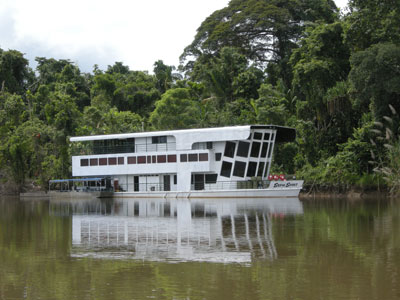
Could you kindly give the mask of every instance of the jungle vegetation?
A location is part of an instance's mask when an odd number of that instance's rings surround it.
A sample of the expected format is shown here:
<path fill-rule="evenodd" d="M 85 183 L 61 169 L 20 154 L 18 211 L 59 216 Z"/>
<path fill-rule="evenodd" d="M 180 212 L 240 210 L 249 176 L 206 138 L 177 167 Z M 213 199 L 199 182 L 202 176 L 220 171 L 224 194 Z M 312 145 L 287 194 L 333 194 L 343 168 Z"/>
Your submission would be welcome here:
<path fill-rule="evenodd" d="M 0 162 L 2 181 L 12 180 L 21 189 L 28 180 L 44 187 L 50 178 L 65 178 L 71 176 L 69 136 L 116 133 L 146 130 L 156 130 L 248 124 L 272 124 L 289 126 L 298 129 L 296 142 L 280 146 L 275 156 L 274 171 L 293 174 L 303 178 L 313 187 L 329 186 L 344 189 L 356 186 L 375 189 L 385 186 L 395 192 L 400 189 L 400 145 L 399 132 L 400 94 L 400 0 L 350 0 L 348 11 L 340 12 L 332 0 L 231 0 L 226 7 L 213 13 L 201 23 L 191 44 L 182 51 L 180 66 L 169 66 L 160 60 L 155 62 L 153 73 L 131 70 L 120 61 L 102 71 L 95 65 L 91 73 L 80 72 L 79 66 L 67 59 L 36 57 L 37 68 L 33 71 L 23 54 L 17 50 L 0 50 Z"/>

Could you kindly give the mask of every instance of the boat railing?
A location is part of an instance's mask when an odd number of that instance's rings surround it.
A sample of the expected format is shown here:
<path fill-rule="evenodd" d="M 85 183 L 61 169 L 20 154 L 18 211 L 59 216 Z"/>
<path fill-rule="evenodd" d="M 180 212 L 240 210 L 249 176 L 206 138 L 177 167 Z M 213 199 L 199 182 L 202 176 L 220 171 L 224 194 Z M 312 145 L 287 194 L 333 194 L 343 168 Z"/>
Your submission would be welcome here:
<path fill-rule="evenodd" d="M 191 190 L 229 190 L 252 189 L 257 189 L 268 188 L 270 181 L 262 180 L 257 181 L 225 181 L 213 183 L 206 183 L 200 182 L 191 184 Z M 137 184 L 129 183 L 119 183 L 115 191 L 120 192 L 157 192 L 174 191 L 174 187 L 168 184 L 160 183 L 135 183 Z"/>
<path fill-rule="evenodd" d="M 102 146 L 75 145 L 73 144 L 72 155 L 76 156 L 87 155 L 113 154 L 131 153 L 152 152 L 161 152 L 176 151 L 176 143 L 161 143 L 159 144 L 130 144 L 124 145 Z"/>

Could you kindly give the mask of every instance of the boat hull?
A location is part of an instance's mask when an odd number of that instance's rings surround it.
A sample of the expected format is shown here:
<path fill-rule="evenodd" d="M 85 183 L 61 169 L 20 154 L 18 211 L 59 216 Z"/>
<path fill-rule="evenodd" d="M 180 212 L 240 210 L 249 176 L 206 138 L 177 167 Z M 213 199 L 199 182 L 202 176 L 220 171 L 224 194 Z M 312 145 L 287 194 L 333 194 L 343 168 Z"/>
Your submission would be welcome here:
<path fill-rule="evenodd" d="M 122 198 L 186 198 L 190 199 L 207 198 L 284 198 L 298 197 L 303 184 L 302 180 L 298 180 L 294 181 L 272 181 L 267 189 L 246 189 L 224 190 L 197 190 L 185 192 L 179 191 L 139 192 L 114 192 L 111 197 Z M 102 197 L 110 197 L 104 195 Z"/>

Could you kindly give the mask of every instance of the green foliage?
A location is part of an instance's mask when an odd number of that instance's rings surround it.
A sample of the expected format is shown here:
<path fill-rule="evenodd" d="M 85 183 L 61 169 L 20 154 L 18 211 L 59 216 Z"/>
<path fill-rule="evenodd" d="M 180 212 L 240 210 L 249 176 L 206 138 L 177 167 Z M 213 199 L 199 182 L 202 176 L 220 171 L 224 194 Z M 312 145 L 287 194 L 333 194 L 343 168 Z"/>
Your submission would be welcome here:
<path fill-rule="evenodd" d="M 397 112 L 391 104 L 389 108 L 391 112 L 390 116 L 384 116 L 382 122 L 375 122 L 375 128 L 370 130 L 375 134 L 375 139 L 371 140 L 373 147 L 371 150 L 372 161 L 370 161 L 374 167 L 374 171 L 381 176 L 388 186 L 392 195 L 398 196 L 400 193 L 400 134 L 399 130 L 400 120 Z"/>
<path fill-rule="evenodd" d="M 375 44 L 386 42 L 391 42 L 397 44 L 400 42 L 400 4 L 399 0 L 387 0 L 383 1 L 377 0 L 349 0 L 350 13 L 346 18 L 347 27 L 346 34 L 346 39 L 352 46 L 355 52 L 357 51 L 366 49 Z"/>
<path fill-rule="evenodd" d="M 194 127 L 199 122 L 198 118 L 200 110 L 199 108 L 199 104 L 193 100 L 190 95 L 190 90 L 187 88 L 176 88 L 168 90 L 162 97 L 161 100 L 157 101 L 155 110 L 150 114 L 150 122 L 154 127 L 155 129 L 159 130 L 178 129 Z"/>
<path fill-rule="evenodd" d="M 33 77 L 32 72 L 28 65 L 28 60 L 24 58 L 22 53 L 18 51 L 14 50 L 4 51 L 0 48 L 0 91 L 6 91 L 12 93 L 23 94 L 25 87 L 30 84 Z"/>
<path fill-rule="evenodd" d="M 308 30 L 308 36 L 302 40 L 301 47 L 293 51 L 291 62 L 293 66 L 293 87 L 301 97 L 302 100 L 306 100 L 316 114 L 315 119 L 324 126 L 324 122 L 329 119 L 327 116 L 327 108 L 324 102 L 324 96 L 327 90 L 333 87 L 337 81 L 345 80 L 349 71 L 349 49 L 344 43 L 342 38 L 343 32 L 342 24 L 338 22 L 331 24 L 322 24 Z"/>
<path fill-rule="evenodd" d="M 268 124 L 285 125 L 287 120 L 289 117 L 288 105 L 289 105 L 284 93 L 280 91 L 276 88 L 269 84 L 262 84 L 259 90 L 260 97 L 254 102 L 255 109 L 257 116 L 257 122 L 261 124 Z"/>
<path fill-rule="evenodd" d="M 389 104 L 393 106 L 398 111 L 400 111 L 400 74 L 399 70 L 400 60 L 400 46 L 392 43 L 386 44 L 377 44 L 372 46 L 364 51 L 360 51 L 352 55 L 351 61 L 352 67 L 349 77 L 354 89 L 354 106 L 359 110 L 365 112 L 371 110 L 374 114 L 375 118 L 379 120 L 385 115 L 390 115 Z"/>
<path fill-rule="evenodd" d="M 30 120 L 23 123 L 10 132 L 7 138 L 3 139 L 3 143 L 0 147 L 1 158 L 5 169 L 9 170 L 14 182 L 17 183 L 20 188 L 22 188 L 26 178 L 39 177 L 43 175 L 42 170 L 42 163 L 47 154 L 50 149 L 48 144 L 51 140 L 52 136 L 52 129 L 41 121 L 36 119 L 34 120 Z"/>

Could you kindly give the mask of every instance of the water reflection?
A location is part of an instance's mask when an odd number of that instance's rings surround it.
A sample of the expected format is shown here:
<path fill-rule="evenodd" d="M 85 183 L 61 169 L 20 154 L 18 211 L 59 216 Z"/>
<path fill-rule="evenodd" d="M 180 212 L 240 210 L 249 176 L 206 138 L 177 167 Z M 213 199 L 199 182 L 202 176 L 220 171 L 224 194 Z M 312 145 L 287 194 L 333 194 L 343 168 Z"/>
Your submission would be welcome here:
<path fill-rule="evenodd" d="M 275 245 L 272 228 L 272 218 L 283 218 L 288 215 L 303 214 L 302 203 L 297 199 L 283 199 L 241 199 L 229 200 L 213 199 L 197 201 L 181 200 L 119 199 L 112 201 L 92 201 L 73 203 L 67 206 L 63 205 L 59 202 L 53 202 L 50 206 L 51 213 L 72 215 L 72 257 L 88 257 L 114 259 L 135 259 L 151 261 L 160 261 L 179 262 L 186 261 L 232 263 L 249 263 L 255 259 L 276 259 L 278 255 Z"/>

